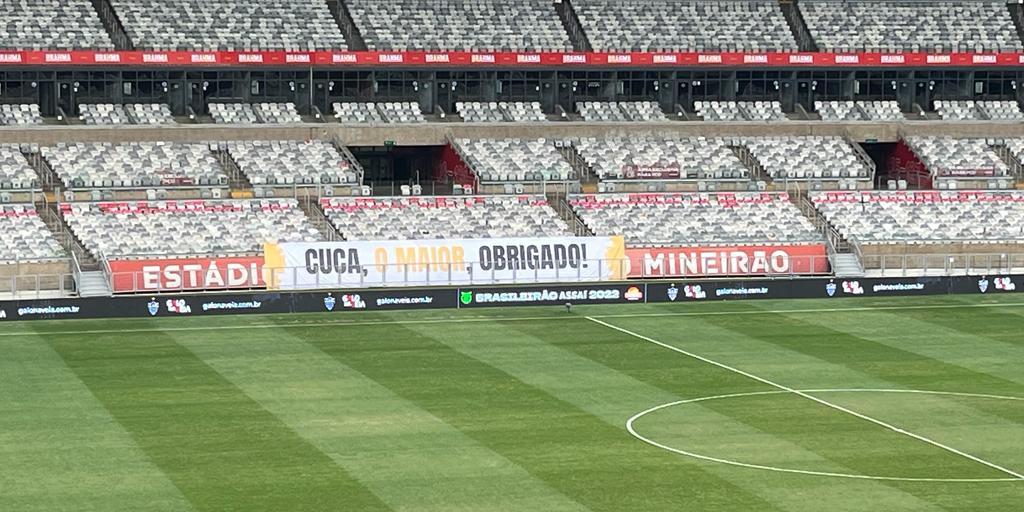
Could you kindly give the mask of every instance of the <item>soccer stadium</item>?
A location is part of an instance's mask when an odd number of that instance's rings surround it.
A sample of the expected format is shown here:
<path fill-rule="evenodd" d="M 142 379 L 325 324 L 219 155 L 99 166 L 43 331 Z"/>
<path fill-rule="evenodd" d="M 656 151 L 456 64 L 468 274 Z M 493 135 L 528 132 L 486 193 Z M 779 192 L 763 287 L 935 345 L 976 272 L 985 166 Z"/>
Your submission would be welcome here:
<path fill-rule="evenodd" d="M 829 512 L 850 511 L 1024 511 L 1024 134 L 1024 2 L 1002 0 L 0 0 L 0 512 L 567 511 Z"/>

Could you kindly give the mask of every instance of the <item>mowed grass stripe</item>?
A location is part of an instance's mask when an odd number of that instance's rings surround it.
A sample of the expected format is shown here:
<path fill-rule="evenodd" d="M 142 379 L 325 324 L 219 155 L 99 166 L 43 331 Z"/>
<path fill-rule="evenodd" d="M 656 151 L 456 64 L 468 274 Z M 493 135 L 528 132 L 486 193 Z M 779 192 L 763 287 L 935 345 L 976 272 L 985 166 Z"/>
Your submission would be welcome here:
<path fill-rule="evenodd" d="M 718 503 L 729 503 L 733 510 L 782 510 L 740 488 L 705 472 L 688 470 L 677 458 L 661 453 L 652 453 L 618 427 L 499 370 L 456 351 L 433 337 L 403 326 L 365 328 L 362 340 L 341 342 L 326 338 L 321 330 L 309 330 L 302 335 L 325 352 L 428 411 L 590 509 L 601 511 L 644 510 L 695 510 Z M 438 336 L 450 337 L 469 336 L 484 342 L 501 339 L 503 332 L 492 325 L 482 329 L 442 330 Z"/>
<path fill-rule="evenodd" d="M 388 510 L 386 506 L 327 457 L 167 335 L 152 334 L 142 337 L 115 335 L 90 336 L 46 335 L 46 340 L 89 389 L 132 436 L 145 453 L 172 481 L 197 510 L 219 511 Z"/>
<path fill-rule="evenodd" d="M 637 344 L 630 339 L 596 324 L 579 326 L 561 322 L 540 322 L 532 324 L 503 323 L 503 336 L 496 340 L 481 340 L 459 326 L 443 330 L 428 325 L 417 328 L 463 353 L 488 364 L 593 414 L 614 427 L 624 429 L 625 419 L 650 406 L 679 400 L 681 396 L 706 396 L 731 390 L 735 392 L 771 390 L 767 386 L 688 358 L 664 357 L 664 353 Z M 676 423 L 667 425 L 647 424 L 654 428 L 664 427 L 669 435 L 682 429 L 692 436 L 679 440 L 694 448 L 715 450 L 738 447 L 737 457 L 749 459 L 766 458 L 777 464 L 856 474 L 856 469 L 841 464 L 834 450 L 814 450 L 801 437 L 776 435 L 778 422 L 769 431 L 757 417 L 766 411 L 737 413 L 729 408 L 736 403 L 716 403 L 711 407 L 695 405 Z M 818 478 L 800 480 L 804 493 L 792 493 L 792 475 L 780 476 L 697 461 L 669 453 L 677 459 L 678 468 L 652 469 L 621 490 L 625 493 L 634 493 L 643 486 L 642 479 L 657 471 L 685 474 L 711 474 L 728 485 L 708 483 L 709 488 L 717 487 L 726 493 L 731 488 L 740 488 L 753 495 L 761 496 L 782 510 L 817 510 L 830 509 L 829 494 L 836 482 Z M 851 483 L 863 493 L 885 496 L 886 502 L 904 507 L 928 507 L 928 503 L 877 482 Z M 569 349 L 566 345 L 612 344 L 629 347 L 613 359 L 599 361 Z M 629 370 L 648 365 L 667 377 L 663 387 L 650 384 L 639 374 Z M 794 410 L 822 416 L 830 423 L 837 417 L 798 403 L 786 410 L 787 418 L 793 419 Z M 639 443 L 635 451 L 659 459 L 668 453 Z M 837 425 L 829 424 L 829 442 L 842 433 Z M 813 492 L 822 492 L 822 498 L 810 504 L 804 494 Z M 675 393 L 665 390 L 686 388 L 686 392 Z"/>
<path fill-rule="evenodd" d="M 176 512 L 193 510 L 190 504 L 160 470 L 148 460 L 146 455 L 51 348 L 37 336 L 27 336 L 0 340 L 0 426 L 0 510 L 26 512 L 74 511 L 78 512 L 157 511 Z"/>
<path fill-rule="evenodd" d="M 763 318 L 756 323 L 754 317 L 734 318 L 731 323 L 717 317 L 694 319 L 683 329 L 671 330 L 659 325 L 642 326 L 642 322 L 617 322 L 625 328 L 644 329 L 645 334 L 662 341 L 676 339 L 675 345 L 796 388 L 812 389 L 831 388 L 878 388 L 895 387 L 916 388 L 919 382 L 907 381 L 904 387 L 899 380 L 890 380 L 871 374 L 872 362 L 864 362 L 864 372 L 857 366 L 873 353 L 869 345 L 862 354 L 857 351 L 859 340 L 844 337 L 841 333 L 826 333 L 807 325 L 789 323 L 784 318 Z M 1020 503 L 1024 485 L 1009 483 L 995 491 L 991 487 L 968 485 L 954 493 L 928 484 L 893 482 L 894 486 L 953 510 L 1015 510 L 1010 504 Z M 876 408 L 866 412 L 888 412 L 878 418 L 902 426 L 905 421 L 919 427 L 928 425 L 927 419 L 916 416 L 921 410 L 886 408 L 885 403 L 898 403 L 890 396 L 874 397 Z M 975 477 L 974 471 L 985 471 L 986 467 L 977 464 L 961 471 L 962 464 L 974 464 L 966 459 L 950 461 L 955 455 L 933 448 L 936 453 L 930 476 L 958 473 L 960 477 Z M 846 396 L 829 394 L 826 398 L 855 409 L 870 404 L 871 395 L 850 394 Z M 944 379 L 941 367 L 925 372 L 938 382 L 943 382 L 942 390 L 958 391 L 957 378 Z M 892 449 L 890 465 L 894 468 L 905 468 L 912 460 L 901 447 Z M 870 358 L 879 365 L 892 367 L 887 375 L 895 377 L 901 373 L 899 360 L 879 356 Z M 971 407 L 979 406 L 975 400 L 937 398 L 928 400 L 934 403 L 959 404 Z M 977 420 L 983 428 L 987 419 L 973 413 L 962 421 L 968 426 Z M 944 438 L 934 434 L 936 440 L 955 446 L 959 437 Z M 993 462 L 1008 466 L 1003 457 L 992 456 Z M 1009 423 L 1007 433 L 1012 435 L 1017 426 Z M 832 351 L 821 346 L 834 348 L 840 355 L 832 356 Z M 1005 394 L 1006 389 L 996 389 L 989 392 Z M 935 409 L 925 414 L 936 414 L 941 409 Z M 927 436 L 929 432 L 916 432 Z"/>
<path fill-rule="evenodd" d="M 291 330 L 258 330 L 241 340 L 230 337 L 199 338 L 175 332 L 175 339 L 324 453 L 395 510 L 438 511 L 517 511 L 522 510 L 577 511 L 586 509 L 443 421 L 304 341 Z M 359 342 L 377 334 L 354 329 L 332 331 L 324 338 L 334 343 Z M 381 351 L 401 348 L 402 340 L 375 340 Z"/>

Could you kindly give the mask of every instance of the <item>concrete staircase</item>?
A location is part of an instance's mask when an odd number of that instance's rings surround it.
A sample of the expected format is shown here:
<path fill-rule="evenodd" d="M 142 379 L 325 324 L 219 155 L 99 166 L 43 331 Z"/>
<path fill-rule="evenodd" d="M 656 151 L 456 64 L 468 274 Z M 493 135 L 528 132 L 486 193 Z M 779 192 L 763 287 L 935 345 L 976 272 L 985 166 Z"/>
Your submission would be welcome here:
<path fill-rule="evenodd" d="M 108 281 L 103 271 L 84 271 L 79 274 L 78 285 L 79 296 L 84 298 L 91 297 L 110 297 L 112 294 Z"/>
<path fill-rule="evenodd" d="M 830 256 L 833 272 L 836 277 L 844 278 L 849 277 L 864 277 L 864 271 L 856 254 L 850 253 L 834 253 Z"/>
<path fill-rule="evenodd" d="M 562 0 L 554 4 L 554 5 L 564 28 L 569 36 L 575 50 L 585 52 L 593 51 L 593 47 L 588 38 L 581 24 L 577 13 L 572 5 L 571 0 Z"/>

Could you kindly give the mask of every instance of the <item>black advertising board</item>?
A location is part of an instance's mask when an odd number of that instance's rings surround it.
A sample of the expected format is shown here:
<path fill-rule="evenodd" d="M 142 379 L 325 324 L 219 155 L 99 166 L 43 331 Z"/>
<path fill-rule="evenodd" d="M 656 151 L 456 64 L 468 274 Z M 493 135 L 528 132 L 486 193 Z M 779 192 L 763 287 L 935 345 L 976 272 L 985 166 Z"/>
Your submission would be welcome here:
<path fill-rule="evenodd" d="M 985 276 L 831 279 L 693 280 L 587 284 L 417 288 L 413 289 L 398 288 L 291 293 L 267 292 L 136 296 L 105 298 L 70 298 L 0 302 L 0 323 L 17 320 L 200 316 L 238 314 L 336 313 L 362 311 L 473 308 L 519 306 L 550 306 L 598 304 L 665 303 L 675 302 L 768 299 L 814 299 L 958 294 L 995 295 L 1024 291 L 1024 275 L 992 275 Z"/>

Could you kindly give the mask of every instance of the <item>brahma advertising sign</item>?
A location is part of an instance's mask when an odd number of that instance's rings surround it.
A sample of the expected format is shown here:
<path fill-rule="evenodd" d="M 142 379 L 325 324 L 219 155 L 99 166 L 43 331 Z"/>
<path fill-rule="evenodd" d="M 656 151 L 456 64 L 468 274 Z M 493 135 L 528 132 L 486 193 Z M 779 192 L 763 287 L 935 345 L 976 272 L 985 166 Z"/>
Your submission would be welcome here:
<path fill-rule="evenodd" d="M 392 286 L 422 286 L 472 284 L 504 284 L 622 280 L 626 267 L 624 243 L 622 237 L 567 237 L 563 238 L 522 238 L 467 240 L 367 241 L 266 244 L 265 249 L 265 265 L 268 288 L 284 290 Z"/>
<path fill-rule="evenodd" d="M 738 276 L 805 275 L 828 274 L 829 268 L 826 246 L 818 244 L 806 245 L 691 247 L 635 248 L 626 249 L 626 254 L 630 262 L 628 278 L 660 278 Z"/>
<path fill-rule="evenodd" d="M 144 260 L 110 260 L 109 264 L 112 276 L 113 292 L 118 293 L 246 289 L 257 289 L 265 287 L 262 274 L 263 257 L 259 256 L 245 257 L 168 259 Z"/>

